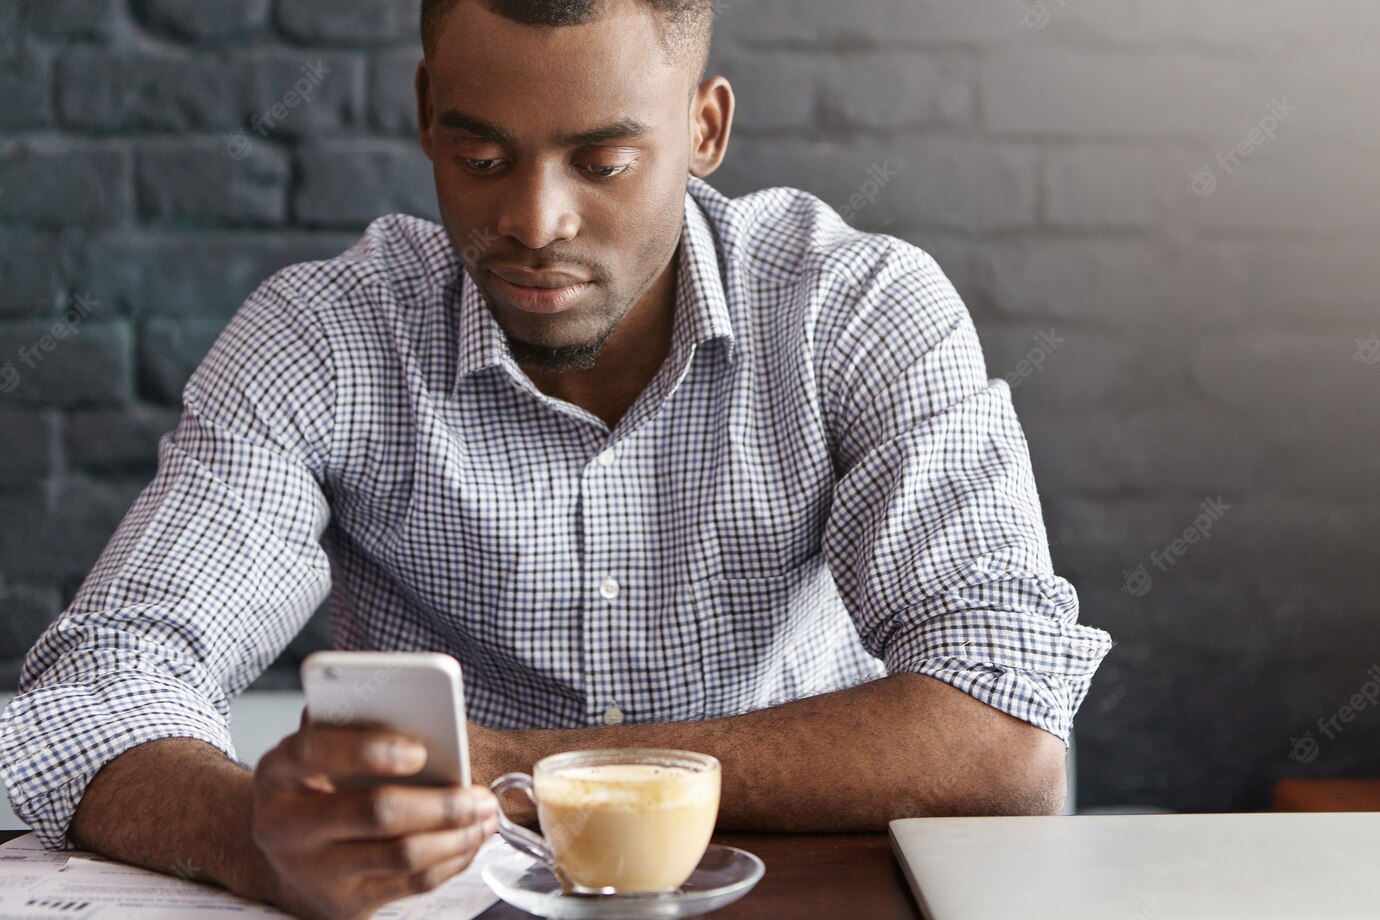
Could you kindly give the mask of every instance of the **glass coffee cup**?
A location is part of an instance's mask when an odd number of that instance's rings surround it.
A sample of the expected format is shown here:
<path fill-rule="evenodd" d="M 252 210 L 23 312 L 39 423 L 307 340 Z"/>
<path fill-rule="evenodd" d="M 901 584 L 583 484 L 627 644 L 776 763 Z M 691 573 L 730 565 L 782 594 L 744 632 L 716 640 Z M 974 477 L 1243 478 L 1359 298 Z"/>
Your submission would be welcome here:
<path fill-rule="evenodd" d="M 532 774 L 510 773 L 496 779 L 489 788 L 500 798 L 508 789 L 521 789 L 534 801 L 544 837 L 511 822 L 499 807 L 499 833 L 508 844 L 546 863 L 568 894 L 641 894 L 674 892 L 687 880 L 706 852 L 717 818 L 721 785 L 721 762 L 709 755 L 677 750 L 637 748 L 565 752 L 538 760 Z"/>

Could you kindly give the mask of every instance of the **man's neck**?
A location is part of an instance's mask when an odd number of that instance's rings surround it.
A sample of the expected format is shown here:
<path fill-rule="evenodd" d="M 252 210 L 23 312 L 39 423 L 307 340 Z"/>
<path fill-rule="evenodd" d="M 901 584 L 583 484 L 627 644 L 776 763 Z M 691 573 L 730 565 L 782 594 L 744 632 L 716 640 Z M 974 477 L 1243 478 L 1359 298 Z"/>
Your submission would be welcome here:
<path fill-rule="evenodd" d="M 594 367 L 576 371 L 551 371 L 526 365 L 521 368 L 540 391 L 583 408 L 600 418 L 611 431 L 658 372 L 670 350 L 674 318 L 679 248 L 666 268 L 604 343 Z"/>

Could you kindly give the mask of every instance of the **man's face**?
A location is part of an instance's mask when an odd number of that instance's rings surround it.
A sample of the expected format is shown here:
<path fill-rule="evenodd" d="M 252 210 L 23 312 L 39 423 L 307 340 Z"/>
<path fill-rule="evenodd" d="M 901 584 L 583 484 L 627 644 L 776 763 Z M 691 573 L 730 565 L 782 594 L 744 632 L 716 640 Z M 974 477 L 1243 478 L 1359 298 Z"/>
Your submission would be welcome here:
<path fill-rule="evenodd" d="M 451 242 L 521 362 L 556 369 L 590 366 L 602 343 L 667 267 L 680 238 L 690 154 L 690 66 L 668 62 L 657 37 L 653 14 L 637 0 L 621 0 L 586 25 L 542 28 L 519 24 L 490 12 L 478 0 L 461 0 L 448 15 L 419 82 L 424 144 L 433 163 L 441 216 Z M 583 282 L 574 297 L 545 311 L 527 304 L 494 273 L 515 268 L 565 274 Z M 619 125 L 613 136 L 592 139 L 575 136 Z M 540 283 L 565 284 L 571 279 L 553 278 Z"/>

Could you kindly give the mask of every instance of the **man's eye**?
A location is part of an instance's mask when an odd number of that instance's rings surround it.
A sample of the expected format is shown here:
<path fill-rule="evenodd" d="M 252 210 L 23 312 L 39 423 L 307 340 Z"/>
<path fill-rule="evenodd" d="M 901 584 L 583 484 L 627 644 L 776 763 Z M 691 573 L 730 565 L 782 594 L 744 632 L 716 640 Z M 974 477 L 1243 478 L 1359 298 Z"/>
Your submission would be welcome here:
<path fill-rule="evenodd" d="M 483 164 L 491 164 L 501 162 L 499 159 L 473 159 L 460 157 L 462 163 L 478 172 L 487 172 L 492 170 L 484 168 Z"/>
<path fill-rule="evenodd" d="M 594 165 L 582 167 L 591 175 L 599 179 L 611 179 L 629 171 L 634 167 L 630 164 L 625 165 Z M 481 159 L 462 157 L 457 157 L 458 161 L 472 171 L 481 174 L 495 171 L 494 164 L 502 164 L 503 160 L 496 158 Z"/>
<path fill-rule="evenodd" d="M 598 178 L 605 179 L 610 179 L 631 169 L 631 165 L 607 166 L 596 165 L 587 167 L 588 171 Z M 605 170 L 612 171 L 606 173 Z"/>

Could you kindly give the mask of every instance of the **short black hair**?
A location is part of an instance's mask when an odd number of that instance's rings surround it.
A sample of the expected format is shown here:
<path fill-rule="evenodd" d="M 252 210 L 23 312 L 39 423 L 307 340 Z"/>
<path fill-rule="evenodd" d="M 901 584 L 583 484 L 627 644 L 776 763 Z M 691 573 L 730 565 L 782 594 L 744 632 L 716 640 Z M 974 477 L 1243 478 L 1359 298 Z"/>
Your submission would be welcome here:
<path fill-rule="evenodd" d="M 703 80 L 707 64 L 714 20 L 714 0 L 636 0 L 652 8 L 658 20 L 658 33 L 663 50 L 671 62 L 689 60 L 696 69 L 696 85 Z M 537 26 L 558 27 L 584 24 L 597 16 L 609 0 L 476 0 L 484 3 L 490 11 L 521 24 Z M 421 33 L 424 52 L 429 56 L 433 53 L 443 20 L 459 0 L 421 0 Z"/>

